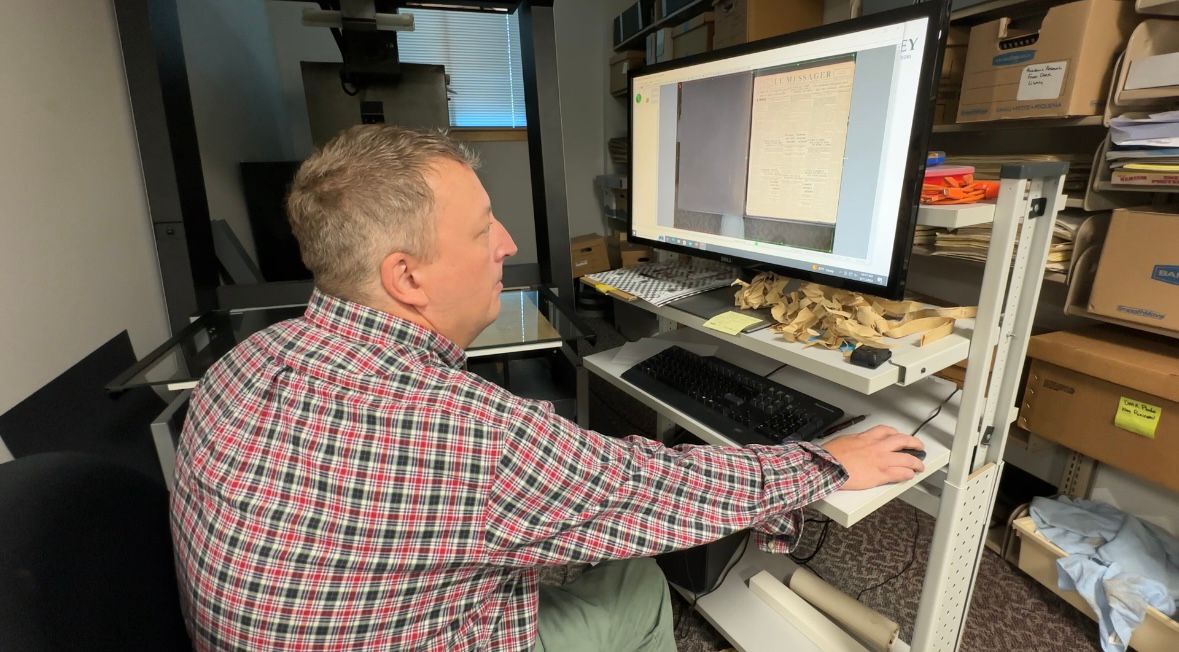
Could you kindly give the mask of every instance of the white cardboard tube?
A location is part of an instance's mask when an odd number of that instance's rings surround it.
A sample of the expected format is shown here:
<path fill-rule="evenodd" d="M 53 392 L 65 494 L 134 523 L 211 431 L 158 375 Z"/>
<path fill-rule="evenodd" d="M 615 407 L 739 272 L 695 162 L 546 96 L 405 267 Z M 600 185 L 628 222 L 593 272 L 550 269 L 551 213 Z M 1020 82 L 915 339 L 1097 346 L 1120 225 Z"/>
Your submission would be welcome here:
<path fill-rule="evenodd" d="M 795 593 L 829 617 L 863 643 L 873 652 L 887 652 L 899 633 L 899 625 L 878 612 L 864 605 L 821 579 L 816 575 L 805 568 L 799 567 L 790 579 L 789 586 Z"/>
<path fill-rule="evenodd" d="M 866 648 L 767 571 L 762 571 L 751 578 L 748 583 L 750 590 L 802 633 L 824 652 L 866 652 Z"/>

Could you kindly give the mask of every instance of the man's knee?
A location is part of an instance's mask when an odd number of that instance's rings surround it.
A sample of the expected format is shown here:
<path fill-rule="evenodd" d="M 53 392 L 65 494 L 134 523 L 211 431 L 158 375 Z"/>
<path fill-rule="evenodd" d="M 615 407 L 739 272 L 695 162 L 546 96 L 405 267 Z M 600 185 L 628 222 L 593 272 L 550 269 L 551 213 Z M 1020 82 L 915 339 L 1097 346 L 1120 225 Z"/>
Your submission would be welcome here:
<path fill-rule="evenodd" d="M 636 558 L 628 561 L 628 581 L 633 587 L 633 595 L 657 602 L 661 602 L 666 596 L 668 589 L 667 581 L 661 569 L 653 558 Z"/>

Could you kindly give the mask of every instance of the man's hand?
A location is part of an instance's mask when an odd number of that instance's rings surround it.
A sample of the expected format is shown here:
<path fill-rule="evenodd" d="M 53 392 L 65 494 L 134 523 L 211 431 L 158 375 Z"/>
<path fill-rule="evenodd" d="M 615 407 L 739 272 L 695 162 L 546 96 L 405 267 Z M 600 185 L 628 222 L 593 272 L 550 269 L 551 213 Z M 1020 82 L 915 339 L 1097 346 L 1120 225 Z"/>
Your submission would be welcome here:
<path fill-rule="evenodd" d="M 876 426 L 862 433 L 840 437 L 827 442 L 822 447 L 844 466 L 850 477 L 841 489 L 856 490 L 872 488 L 880 485 L 908 480 L 925 469 L 922 461 L 907 453 L 898 452 L 904 449 L 924 450 L 924 443 L 918 438 L 903 434 L 888 426 Z"/>

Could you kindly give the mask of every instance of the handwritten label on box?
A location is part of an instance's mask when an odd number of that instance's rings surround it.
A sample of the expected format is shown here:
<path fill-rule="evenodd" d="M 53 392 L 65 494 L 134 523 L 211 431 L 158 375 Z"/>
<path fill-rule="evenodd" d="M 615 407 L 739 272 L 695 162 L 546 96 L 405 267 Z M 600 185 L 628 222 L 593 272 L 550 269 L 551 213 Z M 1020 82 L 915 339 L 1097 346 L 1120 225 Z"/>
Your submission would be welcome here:
<path fill-rule="evenodd" d="M 1145 402 L 1129 399 L 1125 397 L 1120 397 L 1119 405 L 1115 416 L 1114 423 L 1116 427 L 1153 439 L 1162 413 L 1162 408 Z"/>
<path fill-rule="evenodd" d="M 1054 99 L 1060 96 L 1066 75 L 1067 61 L 1056 61 L 1029 65 L 1023 68 L 1016 96 L 1017 101 Z"/>

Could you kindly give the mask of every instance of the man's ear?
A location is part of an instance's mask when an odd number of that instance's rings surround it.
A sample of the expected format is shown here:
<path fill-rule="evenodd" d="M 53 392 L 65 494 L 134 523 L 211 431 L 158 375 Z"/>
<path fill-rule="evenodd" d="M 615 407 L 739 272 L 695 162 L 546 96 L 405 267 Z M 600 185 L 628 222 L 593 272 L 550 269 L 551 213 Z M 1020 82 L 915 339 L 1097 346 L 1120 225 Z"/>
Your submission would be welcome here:
<path fill-rule="evenodd" d="M 421 263 L 414 257 L 402 252 L 393 252 L 382 260 L 380 266 L 380 279 L 383 290 L 389 297 L 400 304 L 420 308 L 424 307 L 428 302 L 428 298 L 420 283 L 420 269 Z"/>

